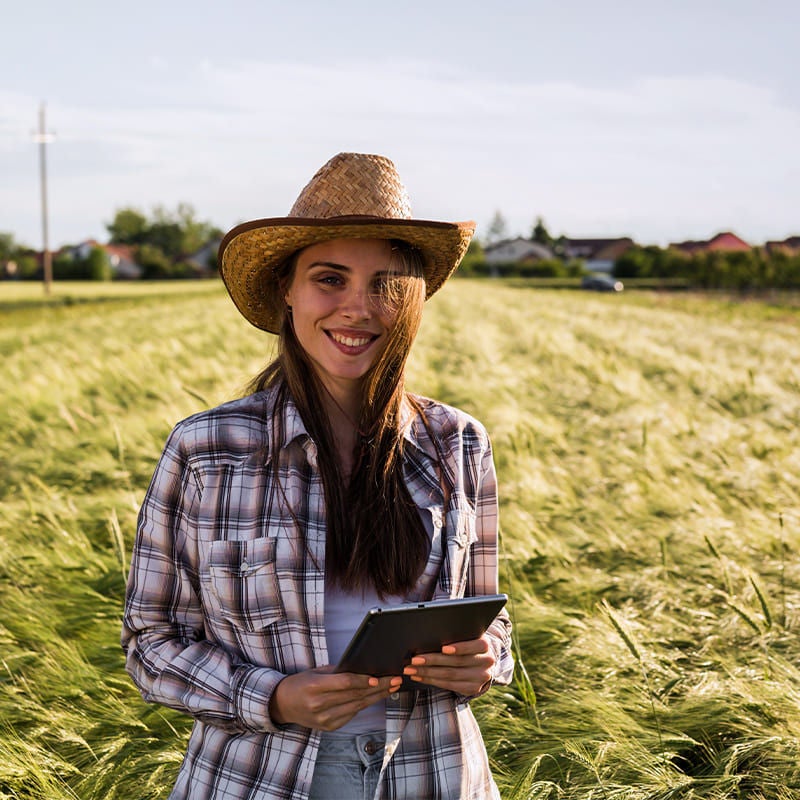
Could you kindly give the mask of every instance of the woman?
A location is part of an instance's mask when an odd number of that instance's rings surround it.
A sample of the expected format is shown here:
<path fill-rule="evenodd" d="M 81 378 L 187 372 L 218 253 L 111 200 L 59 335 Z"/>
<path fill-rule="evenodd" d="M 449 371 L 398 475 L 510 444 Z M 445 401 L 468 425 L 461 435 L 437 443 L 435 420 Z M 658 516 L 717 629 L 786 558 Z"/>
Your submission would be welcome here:
<path fill-rule="evenodd" d="M 243 798 L 486 798 L 498 796 L 468 700 L 511 678 L 510 623 L 501 613 L 482 637 L 417 656 L 403 672 L 416 688 L 399 692 L 404 675 L 377 677 L 332 671 L 364 611 L 375 604 L 494 593 L 497 589 L 497 503 L 491 447 L 482 425 L 461 411 L 404 392 L 404 369 L 426 298 L 438 290 L 462 258 L 475 225 L 412 220 L 407 196 L 391 161 L 379 156 L 344 153 L 325 164 L 303 190 L 287 218 L 260 220 L 235 227 L 220 244 L 220 273 L 235 304 L 251 324 L 279 335 L 279 356 L 253 382 L 249 396 L 181 421 L 170 435 L 141 509 L 128 587 L 122 637 L 128 671 L 146 699 L 193 715 L 195 724 L 171 799 L 228 800 Z"/>

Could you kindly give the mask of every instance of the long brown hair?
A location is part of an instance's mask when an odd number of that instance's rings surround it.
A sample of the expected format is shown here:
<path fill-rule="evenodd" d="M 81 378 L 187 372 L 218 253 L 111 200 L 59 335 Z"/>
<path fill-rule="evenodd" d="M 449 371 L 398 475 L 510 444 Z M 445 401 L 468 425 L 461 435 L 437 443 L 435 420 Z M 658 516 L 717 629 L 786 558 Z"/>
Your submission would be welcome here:
<path fill-rule="evenodd" d="M 404 398 L 418 414 L 422 410 L 405 394 L 405 365 L 421 320 L 425 294 L 422 255 L 407 242 L 391 240 L 392 256 L 380 302 L 390 305 L 397 314 L 384 348 L 364 377 L 354 467 L 348 481 L 342 473 L 323 399 L 326 390 L 296 336 L 289 313 L 284 315 L 279 336 L 278 356 L 247 387 L 251 393 L 274 387 L 278 394 L 273 413 L 273 445 L 282 440 L 281 422 L 288 397 L 293 400 L 318 451 L 318 463 L 324 489 L 327 517 L 326 554 L 327 577 L 344 589 L 373 586 L 380 596 L 404 594 L 414 586 L 428 557 L 429 538 L 404 481 L 402 456 L 404 443 L 401 414 Z M 277 271 L 282 291 L 289 287 L 297 261 L 297 253 Z M 278 481 L 277 459 L 273 460 L 275 476 Z"/>

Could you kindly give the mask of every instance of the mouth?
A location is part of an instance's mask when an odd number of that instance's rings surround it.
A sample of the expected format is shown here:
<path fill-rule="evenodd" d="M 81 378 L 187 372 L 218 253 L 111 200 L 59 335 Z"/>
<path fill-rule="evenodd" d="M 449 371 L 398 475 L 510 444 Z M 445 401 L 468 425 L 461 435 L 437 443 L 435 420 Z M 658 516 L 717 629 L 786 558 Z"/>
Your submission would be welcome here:
<path fill-rule="evenodd" d="M 378 335 L 365 332 L 348 334 L 341 333 L 328 330 L 326 334 L 339 348 L 348 352 L 361 352 L 369 347 L 378 337 Z"/>

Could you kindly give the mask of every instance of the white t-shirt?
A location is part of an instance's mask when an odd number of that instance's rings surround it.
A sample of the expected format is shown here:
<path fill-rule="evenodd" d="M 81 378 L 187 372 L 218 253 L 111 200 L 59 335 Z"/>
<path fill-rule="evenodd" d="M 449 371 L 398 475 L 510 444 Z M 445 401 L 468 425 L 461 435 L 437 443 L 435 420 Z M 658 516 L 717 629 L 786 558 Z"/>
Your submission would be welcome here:
<path fill-rule="evenodd" d="M 381 600 L 372 587 L 352 592 L 345 592 L 336 586 L 326 585 L 325 596 L 325 626 L 329 663 L 334 665 L 338 662 L 365 614 L 371 607 L 393 605 L 403 602 L 403 598 L 392 595 Z M 361 711 L 337 732 L 358 734 L 385 730 L 385 700 L 381 700 Z"/>

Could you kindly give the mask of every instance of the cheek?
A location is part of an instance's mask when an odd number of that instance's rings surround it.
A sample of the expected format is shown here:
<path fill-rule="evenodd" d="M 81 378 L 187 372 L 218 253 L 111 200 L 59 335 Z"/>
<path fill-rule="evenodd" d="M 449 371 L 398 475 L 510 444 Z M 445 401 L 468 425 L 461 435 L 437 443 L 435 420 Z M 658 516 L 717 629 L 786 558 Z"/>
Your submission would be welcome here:
<path fill-rule="evenodd" d="M 306 325 L 312 324 L 331 313 L 335 306 L 330 297 L 301 289 L 287 293 L 287 298 L 292 308 L 296 324 L 300 321 Z"/>
<path fill-rule="evenodd" d="M 381 323 L 383 327 L 389 329 L 393 328 L 396 323 L 400 313 L 399 305 L 389 302 L 377 300 L 372 305 L 374 313 Z"/>
<path fill-rule="evenodd" d="M 394 328 L 397 321 L 398 316 L 398 312 L 388 312 L 380 315 L 381 323 L 384 328 L 388 331 L 390 331 Z"/>

